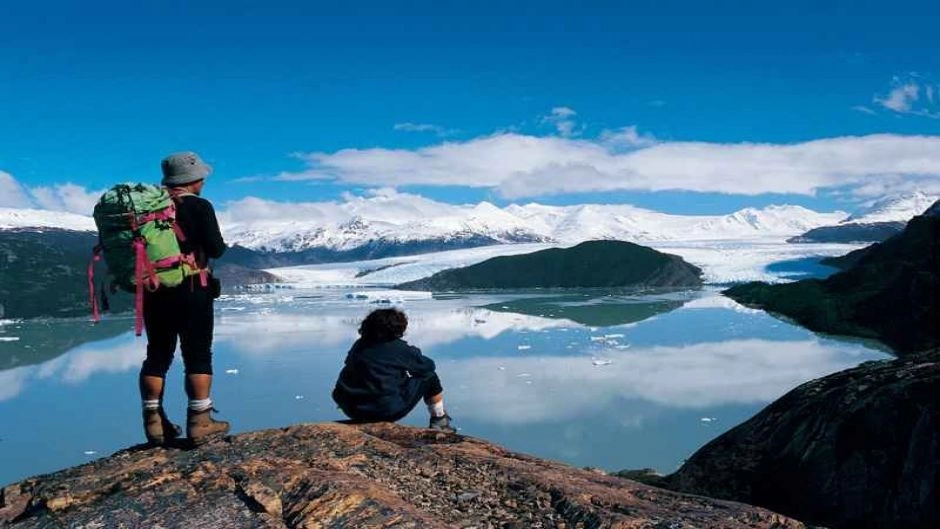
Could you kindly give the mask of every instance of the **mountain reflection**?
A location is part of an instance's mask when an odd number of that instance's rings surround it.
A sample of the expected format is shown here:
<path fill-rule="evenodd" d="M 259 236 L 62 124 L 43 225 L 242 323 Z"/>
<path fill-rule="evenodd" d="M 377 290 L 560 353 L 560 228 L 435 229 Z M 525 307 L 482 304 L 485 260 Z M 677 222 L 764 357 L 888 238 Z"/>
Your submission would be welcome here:
<path fill-rule="evenodd" d="M 660 294 L 640 293 L 630 293 L 620 294 L 607 291 L 582 291 L 573 293 L 561 293 L 557 295 L 517 299 L 499 303 L 490 304 L 483 307 L 494 311 L 509 312 L 526 315 L 570 320 L 586 326 L 595 327 L 606 327 L 631 324 L 680 308 L 689 300 L 693 293 L 688 291 L 672 292 L 664 292 Z"/>
<path fill-rule="evenodd" d="M 23 321 L 4 322 L 0 329 L 0 372 L 20 367 L 41 364 L 57 357 L 85 343 L 103 340 L 127 332 L 131 323 L 128 317 L 114 319 L 106 319 L 95 326 L 85 319 L 42 319 Z"/>

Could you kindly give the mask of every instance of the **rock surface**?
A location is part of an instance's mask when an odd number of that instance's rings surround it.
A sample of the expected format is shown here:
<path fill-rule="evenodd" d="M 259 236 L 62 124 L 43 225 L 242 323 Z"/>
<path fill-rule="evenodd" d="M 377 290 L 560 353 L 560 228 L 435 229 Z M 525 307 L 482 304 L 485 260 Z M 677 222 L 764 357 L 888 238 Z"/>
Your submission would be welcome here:
<path fill-rule="evenodd" d="M 12 527 L 160 527 L 215 528 L 243 527 L 296 528 L 392 527 L 429 528 L 698 528 L 803 528 L 801 523 L 763 509 L 672 492 L 607 475 L 514 453 L 477 439 L 390 424 L 352 426 L 340 424 L 309 424 L 242 434 L 189 451 L 170 449 L 130 449 L 89 464 L 7 486 L 0 496 L 0 524 L 10 523 Z"/>
<path fill-rule="evenodd" d="M 665 479 L 666 486 L 677 490 L 760 505 L 805 521 L 835 528 L 940 528 L 940 350 L 891 361 L 867 362 L 855 368 L 806 383 L 771 404 L 756 416 L 702 447 L 674 474 Z"/>

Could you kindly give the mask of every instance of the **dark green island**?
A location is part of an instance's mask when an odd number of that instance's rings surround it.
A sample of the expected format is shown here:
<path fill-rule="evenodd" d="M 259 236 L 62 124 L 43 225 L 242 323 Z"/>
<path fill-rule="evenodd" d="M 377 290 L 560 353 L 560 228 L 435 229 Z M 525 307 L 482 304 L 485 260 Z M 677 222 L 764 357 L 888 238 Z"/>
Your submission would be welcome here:
<path fill-rule="evenodd" d="M 441 271 L 427 278 L 396 285 L 397 289 L 438 291 L 545 288 L 659 287 L 697 287 L 702 285 L 701 269 L 686 262 L 680 257 L 624 241 L 601 240 L 585 242 L 570 248 L 553 248 L 522 255 L 496 257 L 468 267 Z"/>

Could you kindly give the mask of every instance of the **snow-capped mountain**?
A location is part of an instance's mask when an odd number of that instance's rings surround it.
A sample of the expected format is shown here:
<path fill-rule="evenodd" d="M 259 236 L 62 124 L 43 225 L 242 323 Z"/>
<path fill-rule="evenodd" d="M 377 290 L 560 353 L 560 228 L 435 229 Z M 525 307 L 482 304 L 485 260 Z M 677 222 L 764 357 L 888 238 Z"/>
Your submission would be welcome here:
<path fill-rule="evenodd" d="M 364 208 L 359 208 L 356 215 L 345 219 L 312 221 L 267 219 L 250 222 L 229 222 L 224 226 L 227 239 L 246 248 L 263 251 L 288 252 L 319 248 L 347 250 L 369 244 L 403 244 L 421 241 L 439 241 L 443 249 L 457 247 L 463 242 L 490 243 L 548 242 L 571 243 L 594 239 L 619 239 L 632 241 L 782 239 L 819 226 L 836 223 L 845 218 L 845 212 L 819 213 L 797 206 L 772 206 L 761 209 L 748 208 L 728 215 L 706 216 L 671 215 L 624 205 L 547 206 L 538 204 L 512 205 L 502 209 L 486 202 L 471 206 L 450 206 L 441 216 L 406 215 L 396 220 L 383 215 L 377 220 Z"/>
<path fill-rule="evenodd" d="M 342 202 L 290 204 L 251 199 L 231 203 L 220 211 L 219 217 L 226 240 L 231 244 L 267 254 L 288 254 L 312 251 L 323 253 L 306 262 L 373 258 L 497 244 L 522 243 L 550 243 L 571 244 L 594 239 L 615 239 L 639 242 L 750 240 L 782 240 L 821 226 L 837 224 L 848 216 L 845 212 L 820 213 L 797 206 L 771 206 L 761 209 L 749 208 L 725 215 L 695 216 L 672 215 L 626 205 L 587 204 L 570 206 L 551 206 L 532 203 L 501 208 L 487 202 L 471 205 L 455 205 L 438 202 L 422 197 L 386 190 L 367 197 L 348 197 Z M 0 228 L 55 228 L 84 231 L 95 231 L 92 218 L 68 213 L 37 210 L 0 209 Z"/>
<path fill-rule="evenodd" d="M 923 214 L 935 202 L 940 199 L 940 195 L 931 195 L 919 190 L 912 192 L 883 198 L 875 202 L 870 206 L 857 211 L 843 221 L 842 224 L 869 224 L 879 222 L 906 222 L 915 216 Z"/>
<path fill-rule="evenodd" d="M 7 229 L 34 228 L 48 229 L 53 228 L 77 231 L 95 231 L 96 227 L 91 217 L 64 212 L 33 209 L 0 208 L 0 230 Z"/>

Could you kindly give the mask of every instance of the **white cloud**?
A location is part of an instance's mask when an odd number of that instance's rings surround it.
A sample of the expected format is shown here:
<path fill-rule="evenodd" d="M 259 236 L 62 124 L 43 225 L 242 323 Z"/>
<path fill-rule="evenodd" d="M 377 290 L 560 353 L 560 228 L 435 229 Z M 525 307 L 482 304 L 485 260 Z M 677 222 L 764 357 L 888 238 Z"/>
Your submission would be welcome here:
<path fill-rule="evenodd" d="M 104 190 L 88 191 L 83 187 L 70 183 L 56 185 L 31 188 L 30 192 L 36 205 L 43 209 L 62 211 L 85 215 L 91 215 L 95 204 Z"/>
<path fill-rule="evenodd" d="M 397 131 L 412 132 L 428 132 L 433 133 L 440 137 L 448 136 L 453 134 L 458 131 L 452 129 L 448 129 L 439 125 L 423 123 L 401 122 L 403 123 L 396 123 L 393 128 Z"/>
<path fill-rule="evenodd" d="M 938 87 L 925 80 L 921 75 L 911 74 L 908 79 L 894 78 L 893 87 L 887 96 L 875 95 L 873 102 L 895 113 L 925 117 L 933 119 L 940 119 L 940 109 L 936 104 L 936 91 Z"/>
<path fill-rule="evenodd" d="M 335 201 L 286 203 L 267 200 L 255 197 L 248 197 L 227 203 L 224 211 L 220 213 L 220 221 L 228 227 L 239 222 L 250 222 L 254 223 L 268 221 L 280 223 L 293 221 L 303 225 L 337 223 L 346 222 L 355 217 L 363 217 L 372 222 L 399 222 L 403 219 L 422 219 L 444 217 L 457 214 L 471 206 L 459 206 L 435 201 L 418 195 L 398 192 L 392 188 L 369 189 L 364 197 L 345 192 L 342 203 Z"/>
<path fill-rule="evenodd" d="M 901 113 L 906 113 L 910 111 L 913 105 L 919 98 L 919 94 L 920 88 L 918 84 L 912 82 L 894 88 L 887 97 L 875 97 L 875 102 L 890 110 Z"/>
<path fill-rule="evenodd" d="M 627 149 L 648 146 L 654 144 L 657 140 L 652 135 L 646 134 L 641 134 L 636 126 L 629 126 L 614 130 L 604 130 L 601 134 L 599 139 L 601 143 L 612 149 Z"/>
<path fill-rule="evenodd" d="M 0 207 L 21 208 L 33 208 L 74 213 L 84 215 L 91 215 L 94 205 L 103 191 L 89 191 L 84 187 L 70 183 L 60 184 L 49 186 L 27 187 L 15 179 L 11 174 L 0 171 Z"/>
<path fill-rule="evenodd" d="M 581 133 L 576 130 L 576 123 L 573 118 L 577 115 L 576 111 L 568 107 L 554 107 L 549 115 L 543 117 L 541 122 L 552 124 L 556 129 L 559 135 L 566 137 L 570 137 Z"/>
<path fill-rule="evenodd" d="M 0 170 L 0 207 L 23 208 L 32 206 L 32 201 L 26 191 L 21 184 L 8 173 Z"/>
<path fill-rule="evenodd" d="M 840 187 L 863 188 L 872 184 L 928 187 L 940 177 L 940 136 L 911 136 L 887 134 L 830 138 L 792 144 L 661 142 L 621 153 L 609 144 L 610 137 L 592 140 L 504 133 L 460 142 L 449 142 L 415 150 L 393 149 L 345 149 L 333 153 L 315 152 L 302 156 L 309 166 L 307 171 L 279 175 L 280 180 L 333 180 L 344 183 L 393 187 L 405 185 L 460 186 L 494 189 L 507 198 L 529 197 L 568 193 L 618 190 L 643 191 L 679 190 L 751 195 L 767 193 L 786 193 L 813 195 L 824 189 Z M 629 128 L 620 130 L 619 139 L 639 141 L 644 137 Z"/>
<path fill-rule="evenodd" d="M 872 115 L 876 115 L 877 113 L 875 111 L 868 107 L 863 105 L 852 106 L 852 110 Z"/>

